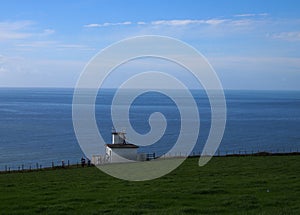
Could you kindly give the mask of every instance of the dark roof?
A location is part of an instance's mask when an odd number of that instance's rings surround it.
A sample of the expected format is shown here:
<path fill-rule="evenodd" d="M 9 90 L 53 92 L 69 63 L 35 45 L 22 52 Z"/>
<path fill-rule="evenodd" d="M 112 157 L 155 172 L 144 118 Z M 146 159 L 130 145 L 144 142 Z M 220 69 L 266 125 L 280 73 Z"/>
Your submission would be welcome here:
<path fill-rule="evenodd" d="M 106 146 L 108 146 L 110 148 L 139 148 L 139 146 L 132 144 L 106 144 Z"/>

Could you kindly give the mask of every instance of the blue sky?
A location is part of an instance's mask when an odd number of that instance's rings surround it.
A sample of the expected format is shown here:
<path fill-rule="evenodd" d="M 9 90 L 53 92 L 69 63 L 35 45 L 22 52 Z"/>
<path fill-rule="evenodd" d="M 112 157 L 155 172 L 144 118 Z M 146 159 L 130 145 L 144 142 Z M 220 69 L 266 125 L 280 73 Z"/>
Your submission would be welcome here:
<path fill-rule="evenodd" d="M 114 42 L 129 37 L 150 34 L 169 36 L 177 38 L 193 46 L 200 52 L 205 55 L 216 71 L 224 87 L 228 89 L 265 89 L 300 90 L 300 1 L 263 1 L 259 0 L 243 1 L 127 1 L 16 1 L 1 2 L 0 13 L 0 87 L 74 87 L 85 64 L 99 51 Z"/>

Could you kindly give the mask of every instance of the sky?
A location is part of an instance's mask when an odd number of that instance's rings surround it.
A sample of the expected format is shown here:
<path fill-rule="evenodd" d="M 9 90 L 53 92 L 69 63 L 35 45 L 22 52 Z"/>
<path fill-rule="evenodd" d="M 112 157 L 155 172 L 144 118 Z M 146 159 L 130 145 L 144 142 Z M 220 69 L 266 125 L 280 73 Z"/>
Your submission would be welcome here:
<path fill-rule="evenodd" d="M 172 37 L 183 41 L 194 47 L 205 56 L 215 70 L 222 84 L 225 89 L 278 90 L 300 90 L 300 2 L 296 0 L 275 1 L 267 0 L 236 1 L 228 0 L 211 1 L 205 0 L 167 1 L 157 0 L 145 1 L 86 0 L 80 1 L 37 1 L 31 0 L 18 1 L 1 1 L 0 14 L 0 87 L 74 87 L 82 71 L 91 58 L 104 48 L 115 42 L 129 37 L 147 35 L 159 35 Z"/>

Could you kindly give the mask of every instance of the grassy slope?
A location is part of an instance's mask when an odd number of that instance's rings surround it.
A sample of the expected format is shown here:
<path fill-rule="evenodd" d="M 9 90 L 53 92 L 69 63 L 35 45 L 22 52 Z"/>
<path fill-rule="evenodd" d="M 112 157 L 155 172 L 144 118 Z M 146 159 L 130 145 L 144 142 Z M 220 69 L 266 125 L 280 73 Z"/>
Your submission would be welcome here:
<path fill-rule="evenodd" d="M 75 168 L 62 170 L 44 171 L 25 173 L 0 174 L 0 214 L 31 214 L 35 213 L 54 214 L 172 214 L 217 214 L 224 213 L 231 214 L 235 213 L 240 214 L 300 214 L 300 156 L 275 156 L 271 157 L 232 157 L 214 158 L 204 167 L 198 167 L 196 158 L 188 159 L 182 166 L 166 176 L 156 180 L 143 182 L 131 182 L 119 180 L 106 175 L 96 168 Z"/>

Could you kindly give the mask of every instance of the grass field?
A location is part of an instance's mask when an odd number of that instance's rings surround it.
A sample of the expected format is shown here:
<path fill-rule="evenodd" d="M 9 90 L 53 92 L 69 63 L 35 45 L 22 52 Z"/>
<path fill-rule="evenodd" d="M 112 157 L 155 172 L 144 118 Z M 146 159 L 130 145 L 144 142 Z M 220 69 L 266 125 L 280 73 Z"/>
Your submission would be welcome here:
<path fill-rule="evenodd" d="M 143 182 L 132 182 L 116 179 L 106 175 L 94 167 L 35 171 L 33 172 L 0 174 L 0 214 L 300 214 L 300 156 L 250 156 L 246 157 L 214 157 L 205 167 L 198 167 L 198 159 L 189 157 L 178 169 L 163 177 L 155 180 Z"/>

